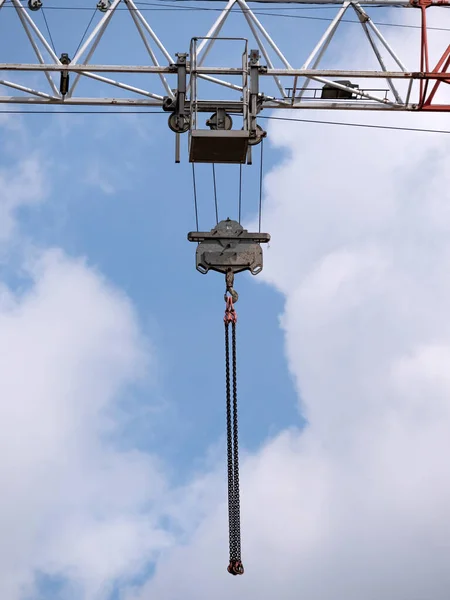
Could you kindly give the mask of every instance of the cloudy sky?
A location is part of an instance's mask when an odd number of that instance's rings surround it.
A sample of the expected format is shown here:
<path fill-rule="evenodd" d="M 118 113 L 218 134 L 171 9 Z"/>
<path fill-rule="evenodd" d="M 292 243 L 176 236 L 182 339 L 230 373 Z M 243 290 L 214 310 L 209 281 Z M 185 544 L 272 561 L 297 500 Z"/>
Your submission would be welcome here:
<path fill-rule="evenodd" d="M 270 131 L 265 146 L 263 228 L 273 236 L 260 277 L 239 276 L 239 386 L 241 406 L 243 578 L 227 575 L 227 525 L 224 423 L 223 282 L 219 275 L 200 276 L 194 269 L 194 249 L 185 236 L 195 226 L 190 165 L 173 163 L 173 138 L 160 115 L 17 115 L 0 114 L 0 492 L 0 598 L 7 600 L 198 600 L 217 598 L 336 600 L 447 600 L 450 592 L 450 480 L 449 476 L 450 430 L 450 135 L 261 120 Z M 292 63 L 299 66 L 326 26 L 332 10 L 280 10 L 291 17 L 260 16 Z M 218 12 L 206 2 L 199 6 L 210 10 L 183 11 L 142 3 L 145 13 L 172 54 L 187 50 L 191 36 L 205 34 Z M 75 51 L 96 3 L 90 0 L 73 2 L 45 0 L 46 14 L 57 53 Z M 450 130 L 448 115 L 276 112 L 279 116 Z M 355 24 L 345 23 L 324 64 L 337 67 L 364 68 L 373 60 Z M 98 62 L 142 61 L 142 48 L 121 13 L 98 51 Z M 4 62 L 32 62 L 32 52 L 8 3 L 0 12 L 0 46 Z M 382 30 L 411 70 L 419 69 L 418 29 L 386 26 Z M 220 218 L 236 216 L 238 167 L 217 168 Z M 198 167 L 200 227 L 209 230 L 214 224 L 211 170 Z M 431 9 L 433 64 L 449 44 L 450 10 Z M 258 174 L 257 165 L 244 169 L 244 218 L 251 228 L 257 218 Z M 418 25 L 416 10 L 372 10 L 377 22 Z M 223 35 L 244 35 L 244 21 L 235 15 Z M 42 12 L 34 18 L 44 30 Z"/>

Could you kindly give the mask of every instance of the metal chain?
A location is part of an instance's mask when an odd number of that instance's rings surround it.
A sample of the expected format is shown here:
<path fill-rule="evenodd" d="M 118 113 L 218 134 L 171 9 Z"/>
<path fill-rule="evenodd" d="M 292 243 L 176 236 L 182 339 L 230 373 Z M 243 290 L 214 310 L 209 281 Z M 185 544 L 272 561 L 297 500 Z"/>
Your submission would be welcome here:
<path fill-rule="evenodd" d="M 230 558 L 230 563 L 234 556 L 234 484 L 233 461 L 233 432 L 231 408 L 231 385 L 230 376 L 229 343 L 229 322 L 225 322 L 225 344 L 226 366 L 226 408 L 227 430 L 227 463 L 228 485 L 228 504 L 229 526 L 229 536 Z"/>
<path fill-rule="evenodd" d="M 237 318 L 233 303 L 232 297 L 226 297 L 225 326 L 226 382 L 226 407 L 227 429 L 227 458 L 228 492 L 229 534 L 230 561 L 228 568 L 228 572 L 234 575 L 243 574 L 244 570 L 241 560 L 240 510 L 239 471 L 238 421 L 237 402 L 237 370 L 236 347 L 236 326 Z M 232 324 L 232 388 L 231 390 L 230 359 L 229 325 Z"/>
<path fill-rule="evenodd" d="M 232 356 L 233 378 L 233 456 L 234 466 L 233 474 L 234 484 L 234 507 L 235 533 L 236 561 L 241 561 L 241 546 L 240 523 L 240 499 L 239 476 L 239 456 L 238 433 L 238 417 L 237 394 L 237 370 L 236 347 L 236 323 L 232 322 Z"/>

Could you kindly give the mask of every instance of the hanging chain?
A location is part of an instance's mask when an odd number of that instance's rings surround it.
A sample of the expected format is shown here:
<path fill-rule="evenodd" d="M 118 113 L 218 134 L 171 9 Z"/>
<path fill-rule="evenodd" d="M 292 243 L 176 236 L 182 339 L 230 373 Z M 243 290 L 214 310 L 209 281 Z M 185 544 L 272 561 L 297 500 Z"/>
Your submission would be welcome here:
<path fill-rule="evenodd" d="M 226 408 L 227 430 L 227 464 L 228 486 L 228 506 L 229 528 L 230 566 L 236 554 L 235 547 L 235 530 L 234 507 L 234 483 L 233 460 L 233 427 L 231 407 L 231 395 L 229 339 L 229 323 L 225 320 L 225 343 L 226 365 Z"/>
<path fill-rule="evenodd" d="M 240 509 L 239 467 L 238 423 L 237 390 L 237 371 L 236 348 L 236 321 L 232 322 L 232 358 L 233 380 L 233 468 L 234 487 L 235 529 L 235 536 L 236 558 L 240 565 L 243 574 L 243 567 L 241 561 Z"/>
<path fill-rule="evenodd" d="M 236 331 L 237 315 L 234 307 L 233 296 L 225 294 L 226 307 L 224 320 L 225 328 L 226 379 L 226 407 L 227 429 L 227 457 L 228 491 L 229 535 L 230 559 L 228 570 L 229 574 L 238 575 L 245 573 L 241 558 L 240 511 L 239 472 L 238 420 L 237 408 L 237 370 L 236 347 Z M 237 295 L 233 288 L 234 274 L 229 270 L 226 278 L 227 290 L 231 295 L 231 289 Z M 231 387 L 229 328 L 230 322 L 232 326 L 232 385 Z"/>

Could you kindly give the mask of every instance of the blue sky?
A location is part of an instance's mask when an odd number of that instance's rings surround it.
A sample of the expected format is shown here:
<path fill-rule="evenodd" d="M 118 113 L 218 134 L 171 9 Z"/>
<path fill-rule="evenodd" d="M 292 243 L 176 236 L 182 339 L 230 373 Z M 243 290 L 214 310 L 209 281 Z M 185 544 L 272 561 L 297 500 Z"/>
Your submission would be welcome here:
<path fill-rule="evenodd" d="M 224 469 L 224 405 L 223 278 L 217 274 L 200 275 L 195 269 L 195 246 L 187 241 L 186 234 L 195 227 L 191 169 L 185 146 L 181 164 L 174 164 L 174 139 L 164 115 L 54 115 L 9 115 L 3 125 L 0 165 L 6 179 L 28 156 L 39 169 L 28 178 L 38 197 L 31 201 L 18 201 L 14 216 L 17 230 L 3 240 L 3 283 L 24 307 L 46 290 L 40 268 L 29 268 L 28 261 L 57 247 L 65 258 L 52 258 L 61 280 L 73 274 L 74 288 L 68 279 L 63 290 L 52 283 L 50 298 L 63 297 L 69 308 L 59 307 L 62 316 L 49 329 L 64 328 L 64 314 L 69 321 L 84 297 L 93 299 L 92 315 L 79 321 L 87 347 L 74 362 L 74 374 L 92 350 L 93 338 L 111 330 L 124 345 L 120 360 L 114 352 L 99 364 L 99 397 L 99 414 L 115 423 L 110 427 L 102 425 L 92 444 L 112 444 L 115 453 L 139 451 L 135 476 L 130 474 L 136 506 L 122 509 L 152 519 L 140 505 L 155 504 L 155 537 L 163 549 L 175 547 L 173 555 L 163 550 L 159 577 L 164 581 L 164 565 L 180 552 L 175 538 L 193 539 L 215 513 L 208 505 L 223 501 Z M 286 282 L 308 281 L 304 263 L 320 248 L 338 248 L 339 214 L 324 232 L 318 226 L 332 193 L 310 175 L 317 166 L 298 145 L 301 138 L 318 154 L 323 150 L 327 168 L 343 196 L 353 175 L 334 174 L 333 160 L 339 163 L 339 135 L 311 125 L 306 129 L 273 126 L 265 143 L 265 173 L 263 230 L 273 234 L 271 246 L 264 250 L 269 270 L 258 282 L 249 275 L 237 276 L 238 341 L 241 448 L 250 461 L 247 471 L 250 481 L 266 454 L 292 444 L 289 432 L 304 428 L 305 419 L 299 408 L 302 376 L 313 397 L 322 397 L 329 371 L 331 388 L 341 389 L 336 369 L 340 356 L 316 314 L 310 319 L 316 330 L 308 330 L 308 316 L 297 328 L 296 321 L 313 308 Z M 103 577 L 110 587 L 97 590 L 95 577 L 76 555 L 59 564 L 50 542 L 43 553 L 49 561 L 30 561 L 38 575 L 35 588 L 25 577 L 22 593 L 10 599 L 121 600 L 137 573 L 119 569 Z M 187 51 L 191 36 L 206 34 L 220 4 L 200 3 L 205 11 L 163 11 L 143 4 L 144 14 L 171 53 Z M 299 63 L 327 25 L 322 21 L 260 16 L 287 56 Z M 144 63 L 144 53 L 125 13 L 118 13 L 93 62 Z M 57 3 L 45 0 L 44 6 L 57 53 L 74 51 L 91 16 L 90 10 L 51 10 Z M 4 62 L 33 62 L 33 57 L 25 37 L 21 37 L 12 8 L 0 11 L 0 46 Z M 217 166 L 219 218 L 237 217 L 239 166 Z M 209 164 L 197 167 L 200 228 L 208 230 L 214 226 L 213 183 Z M 258 150 L 252 167 L 244 167 L 243 221 L 255 222 L 259 198 Z M 161 551 L 145 547 L 139 556 L 138 583 L 152 576 Z M 344 43 L 333 48 L 332 61 L 338 63 L 353 51 L 348 35 L 353 25 L 343 24 Z M 223 34 L 237 36 L 246 32 L 242 17 L 233 16 Z M 153 471 L 156 483 L 146 496 L 139 486 L 140 475 Z M 309 16 L 328 15 L 332 10 L 310 8 L 300 11 L 286 9 L 285 14 Z M 100 452 L 91 480 L 97 480 L 110 464 Z M 110 390 L 105 364 L 111 374 L 117 368 L 117 386 Z M 50 529 L 65 520 L 58 514 L 45 522 Z M 222 51 L 211 54 L 223 65 L 230 58 Z M 304 355 L 309 344 L 316 364 L 310 365 Z M 378 184 L 393 173 L 380 167 Z M 377 19 L 395 20 L 393 15 L 377 10 Z M 342 207 L 342 219 L 354 216 L 353 208 Z M 271 461 L 276 478 L 285 464 Z M 286 498 L 297 470 L 295 466 L 286 485 Z M 67 388 L 87 390 L 73 378 Z M 117 476 L 111 488 L 119 492 L 123 481 Z M 308 419 L 321 403 L 307 405 Z M 102 504 L 83 515 L 83 525 Z M 314 343 L 321 339 L 324 364 Z M 360 414 L 352 403 L 346 418 Z M 219 538 L 226 544 L 225 518 Z M 349 361 L 359 359 L 356 343 Z M 78 487 L 70 482 L 67 486 L 69 497 Z M 70 335 L 63 346 L 63 355 L 72 343 Z M 90 81 L 84 88 L 86 95 L 95 88 Z M 81 571 L 79 579 L 71 572 L 75 564 Z M 317 227 L 324 237 L 311 240 Z M 158 592 L 158 577 L 148 596 Z M 35 14 L 37 24 L 44 26 L 41 13 Z M 361 239 L 373 233 L 361 227 Z M 192 525 L 188 510 L 180 514 L 193 503 Z M 58 0 L 60 6 L 72 7 L 73 3 Z M 120 315 L 116 323 L 109 306 Z M 321 297 L 318 293 L 316 310 L 319 315 Z M 355 388 L 363 399 L 365 387 Z M 307 366 L 298 365 L 298 352 Z M 102 315 L 102 298 L 108 315 Z M 334 144 L 327 157 L 327 143 Z M 343 334 L 352 329 L 349 320 Z M 155 92 L 161 90 L 155 77 Z M 429 152 L 438 152 L 431 142 Z M 177 595 L 169 590 L 167 600 Z"/>
<path fill-rule="evenodd" d="M 186 234 L 195 227 L 191 168 L 184 149 L 182 164 L 174 164 L 174 136 L 167 127 L 165 115 L 51 115 L 45 115 L 15 116 L 26 132 L 25 144 L 15 144 L 15 156 L 4 146 L 3 165 L 11 164 L 28 152 L 36 153 L 46 178 L 49 194 L 43 205 L 22 208 L 18 216 L 22 235 L 40 248 L 59 247 L 71 257 L 86 257 L 87 263 L 128 295 L 138 313 L 140 325 L 156 349 L 157 361 L 147 382 L 128 391 L 121 402 L 125 417 L 115 439 L 119 447 L 154 452 L 168 462 L 173 484 L 185 483 L 204 464 L 209 448 L 224 438 L 224 400 L 223 277 L 212 273 L 204 278 L 195 269 L 195 246 L 187 241 Z M 296 395 L 284 356 L 283 339 L 278 320 L 284 304 L 281 295 L 266 285 L 255 285 L 250 276 L 242 275 L 235 280 L 239 294 L 239 359 L 240 427 L 242 450 L 252 450 L 284 428 L 302 423 L 296 407 Z M 171 52 L 187 50 L 191 36 L 205 33 L 216 13 L 193 11 L 179 18 L 179 13 L 143 12 Z M 122 29 L 130 16 L 118 13 L 115 19 L 121 23 L 107 33 L 95 56 L 109 63 L 143 62 L 143 52 L 135 30 Z M 76 46 L 92 13 L 80 10 L 62 11 L 46 9 L 46 15 L 58 55 Z M 5 7 L 1 18 L 3 46 L 12 62 L 33 62 L 34 57 L 11 9 Z M 239 166 L 217 166 L 217 178 L 220 218 L 237 218 Z M 206 230 L 214 226 L 213 186 L 210 165 L 197 167 L 200 227 Z M 259 200 L 257 159 L 255 166 L 244 168 L 243 219 L 254 219 Z M 13 288 L 24 284 L 13 265 L 5 265 Z M 279 155 L 267 145 L 265 168 L 270 168 Z M 131 41 L 116 49 L 119 38 Z M 43 26 L 41 12 L 35 20 Z"/>
<path fill-rule="evenodd" d="M 195 246 L 187 242 L 186 233 L 195 227 L 191 167 L 184 154 L 182 163 L 175 166 L 173 158 L 173 136 L 167 127 L 165 115 L 111 115 L 87 116 L 29 116 L 25 121 L 36 145 L 43 144 L 42 161 L 51 161 L 51 199 L 38 211 L 32 208 L 23 213 L 23 230 L 41 245 L 61 247 L 71 255 L 82 256 L 131 297 L 144 327 L 157 347 L 159 357 L 158 382 L 165 400 L 164 407 L 157 414 L 151 413 L 151 423 L 140 422 L 141 431 L 128 432 L 127 440 L 145 448 L 157 448 L 173 460 L 181 475 L 203 456 L 205 449 L 223 433 L 223 340 L 222 313 L 223 282 L 220 276 L 201 277 L 195 270 Z M 243 443 L 253 449 L 267 436 L 296 420 L 295 396 L 283 356 L 282 337 L 277 320 L 282 308 L 282 299 L 268 287 L 251 285 L 249 276 L 238 277 L 240 320 L 240 378 L 242 431 Z M 217 167 L 220 218 L 237 217 L 238 167 Z M 197 171 L 201 228 L 210 229 L 214 224 L 211 166 L 201 166 Z M 258 169 L 256 165 L 245 169 L 243 217 L 252 218 L 258 205 Z M 176 21 L 155 11 L 150 19 L 169 48 L 173 38 L 180 34 Z M 70 47 L 61 36 L 67 12 L 47 10 L 48 20 L 58 52 Z M 97 54 L 109 62 L 132 60 L 125 47 L 114 51 L 117 36 L 109 40 L 107 35 Z M 177 51 L 188 47 L 190 33 L 203 32 L 212 15 L 194 12 L 189 18 L 189 31 L 183 26 L 184 39 Z M 80 37 L 88 15 L 81 11 L 69 11 L 74 33 L 79 25 Z M 26 61 L 25 52 L 24 42 L 20 47 L 20 60 Z M 141 392 L 143 404 L 148 402 L 147 390 Z M 118 14 L 122 24 L 130 16 Z M 267 167 L 275 159 L 268 152 Z M 101 181 L 108 183 L 108 189 L 102 189 Z"/>

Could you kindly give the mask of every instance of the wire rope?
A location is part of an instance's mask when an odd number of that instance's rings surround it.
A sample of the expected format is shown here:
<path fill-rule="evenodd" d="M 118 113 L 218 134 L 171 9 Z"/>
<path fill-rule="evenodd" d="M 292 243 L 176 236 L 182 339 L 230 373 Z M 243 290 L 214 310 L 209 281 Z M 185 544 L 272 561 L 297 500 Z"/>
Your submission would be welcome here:
<path fill-rule="evenodd" d="M 258 213 L 259 227 L 259 233 L 261 233 L 262 217 L 262 207 L 263 185 L 263 157 L 264 141 L 263 137 L 261 141 L 260 159 L 260 163 L 259 184 L 259 209 Z"/>
<path fill-rule="evenodd" d="M 213 182 L 214 190 L 214 200 L 215 206 L 216 222 L 217 224 L 219 223 L 218 202 L 217 193 L 216 180 L 215 165 L 216 164 L 212 163 Z"/>
<path fill-rule="evenodd" d="M 47 19 L 45 13 L 44 9 L 42 8 L 43 19 L 48 33 L 50 42 L 53 50 L 56 55 L 56 50 L 52 35 L 49 27 Z"/>
<path fill-rule="evenodd" d="M 95 17 L 96 11 L 98 9 L 94 9 L 93 13 L 89 22 L 84 32 L 76 50 L 74 54 L 74 56 L 76 55 L 81 47 L 89 29 Z"/>
<path fill-rule="evenodd" d="M 314 119 L 305 119 L 292 117 L 281 117 L 265 115 L 258 115 L 258 119 L 286 121 L 325 125 L 354 127 L 411 132 L 439 134 L 450 134 L 450 130 L 408 127 L 380 125 L 361 123 L 329 121 Z M 56 115 L 60 114 L 69 115 L 109 115 L 114 114 L 127 115 L 164 114 L 168 114 L 164 111 L 156 110 L 106 110 L 101 110 L 0 110 L 0 114 L 19 115 Z"/>
<path fill-rule="evenodd" d="M 240 164 L 239 167 L 239 189 L 238 210 L 238 219 L 239 225 L 241 222 L 241 218 L 242 198 L 242 164 Z"/>
<path fill-rule="evenodd" d="M 293 18 L 311 20 L 317 20 L 331 22 L 332 18 L 309 15 L 279 14 L 265 11 L 269 10 L 328 10 L 336 8 L 336 4 L 332 6 L 318 6 L 298 7 L 294 6 L 284 7 L 266 7 L 264 11 L 259 10 L 251 11 L 256 15 L 261 15 L 266 16 L 292 19 Z M 145 11 L 157 11 L 168 12 L 180 10 L 189 11 L 205 11 L 222 12 L 222 8 L 187 6 L 180 6 L 174 5 L 164 2 L 158 3 L 139 3 L 144 6 L 135 9 L 130 7 L 116 8 L 115 10 L 119 12 L 138 10 L 142 12 Z M 422 29 L 419 25 L 373 21 L 373 24 L 380 26 L 405 28 L 406 29 Z M 56 10 L 89 11 L 93 8 L 85 6 L 47 6 L 45 10 Z M 427 30 L 432 31 L 450 31 L 450 28 L 429 26 L 428 25 Z M 360 24 L 360 20 L 345 19 L 341 19 L 341 23 L 347 23 Z M 231 10 L 232 13 L 248 12 L 250 11 L 239 9 Z M 371 10 L 377 8 L 386 8 L 386 6 L 379 5 L 377 6 L 370 6 Z M 197 1 L 195 0 L 174 0 L 180 3 L 187 1 Z M 13 6 L 5 4 L 3 8 L 13 8 Z M 166 4 L 166 6 L 159 6 L 159 4 Z"/>
<path fill-rule="evenodd" d="M 196 227 L 197 233 L 199 230 L 198 207 L 197 198 L 196 180 L 195 173 L 195 163 L 192 163 L 193 186 L 194 204 L 195 215 Z"/>

